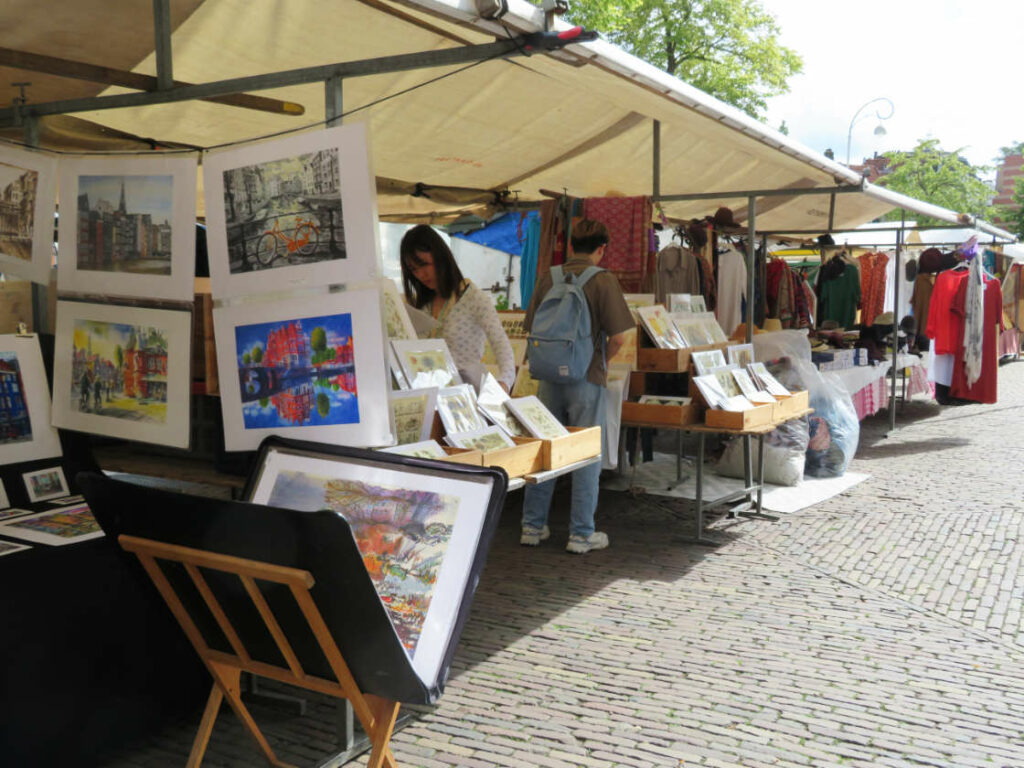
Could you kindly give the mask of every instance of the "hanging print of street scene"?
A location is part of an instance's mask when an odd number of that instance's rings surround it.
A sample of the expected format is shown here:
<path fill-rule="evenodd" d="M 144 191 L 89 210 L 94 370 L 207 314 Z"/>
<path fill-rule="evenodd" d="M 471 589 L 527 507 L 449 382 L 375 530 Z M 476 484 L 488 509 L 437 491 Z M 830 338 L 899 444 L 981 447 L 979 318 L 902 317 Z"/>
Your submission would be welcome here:
<path fill-rule="evenodd" d="M 74 323 L 70 393 L 72 411 L 134 421 L 162 424 L 166 422 L 168 369 L 167 332 L 161 328 L 78 319 Z"/>
<path fill-rule="evenodd" d="M 32 432 L 28 407 L 25 398 L 24 386 L 17 354 L 9 351 L 0 351 L 0 445 L 4 445 L 32 440 Z"/>
<path fill-rule="evenodd" d="M 225 217 L 231 274 L 346 258 L 339 176 L 338 149 L 332 148 L 287 158 L 227 170 L 223 172 Z"/>
<path fill-rule="evenodd" d="M 170 276 L 173 209 L 173 175 L 80 175 L 78 179 L 77 214 L 77 269 L 85 270 Z"/>
<path fill-rule="evenodd" d="M 235 328 L 236 351 L 244 427 L 248 429 L 348 424 L 359 422 L 351 313 L 239 326 Z"/>
<path fill-rule="evenodd" d="M 417 491 L 404 488 L 373 485 L 353 480 L 321 477 L 294 470 L 282 470 L 277 477 L 267 504 L 293 509 L 310 510 L 331 509 L 341 514 L 350 525 L 367 570 L 403 645 L 411 654 L 415 651 L 434 592 L 439 572 L 451 538 L 459 503 L 459 498 L 431 491 Z"/>
<path fill-rule="evenodd" d="M 0 252 L 27 262 L 31 260 L 36 196 L 39 174 L 35 171 L 0 162 Z"/>

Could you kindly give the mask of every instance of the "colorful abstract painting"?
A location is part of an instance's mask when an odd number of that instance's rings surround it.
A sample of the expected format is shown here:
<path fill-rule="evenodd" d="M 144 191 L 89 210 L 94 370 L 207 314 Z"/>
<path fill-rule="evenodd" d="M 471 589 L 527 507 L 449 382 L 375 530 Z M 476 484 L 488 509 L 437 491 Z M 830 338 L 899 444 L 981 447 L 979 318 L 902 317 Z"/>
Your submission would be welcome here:
<path fill-rule="evenodd" d="M 25 517 L 17 518 L 0 526 L 0 533 L 6 536 L 28 541 L 58 546 L 72 544 L 104 536 L 103 532 L 86 504 L 81 504 L 57 509 Z"/>
<path fill-rule="evenodd" d="M 31 421 L 25 393 L 25 388 L 17 353 L 12 351 L 0 351 L 0 445 L 32 441 Z"/>
<path fill-rule="evenodd" d="M 351 527 L 368 572 L 403 644 L 410 653 L 414 652 L 432 599 L 439 572 L 451 537 L 459 505 L 458 498 L 435 492 L 366 484 L 360 481 L 323 477 L 292 470 L 282 470 L 278 475 L 267 502 L 271 506 L 310 510 L 331 509 L 343 515 Z"/>
<path fill-rule="evenodd" d="M 258 429 L 285 426 L 319 426 L 356 423 L 359 419 L 355 364 L 355 351 L 351 313 L 340 314 L 239 326 L 235 327 L 236 357 L 245 429 Z"/>
<path fill-rule="evenodd" d="M 139 422 L 164 424 L 167 420 L 168 364 L 168 332 L 165 328 L 80 319 L 75 319 L 73 333 L 70 388 L 67 394 L 71 411 Z"/>

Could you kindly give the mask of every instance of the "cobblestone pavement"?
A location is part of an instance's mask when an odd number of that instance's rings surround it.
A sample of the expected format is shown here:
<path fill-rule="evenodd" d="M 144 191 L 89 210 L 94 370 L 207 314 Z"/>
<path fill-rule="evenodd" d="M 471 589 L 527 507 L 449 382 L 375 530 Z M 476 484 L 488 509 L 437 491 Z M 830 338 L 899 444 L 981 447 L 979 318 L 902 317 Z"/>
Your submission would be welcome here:
<path fill-rule="evenodd" d="M 567 504 L 555 505 L 552 540 L 535 549 L 518 547 L 518 493 L 510 498 L 443 698 L 393 739 L 400 767 L 485 766 L 856 766 L 1024 766 L 1024 639 L 1021 616 L 1024 503 L 1017 474 L 1024 455 L 1024 363 L 1001 368 L 999 404 L 941 408 L 933 403 L 913 401 L 899 414 L 899 430 L 886 439 L 886 414 L 866 419 L 853 469 L 872 477 L 841 496 L 777 521 L 721 519 L 712 526 L 718 549 L 684 544 L 691 520 L 643 497 L 603 493 L 598 525 L 611 536 L 611 549 L 576 558 L 563 552 Z M 329 752 L 329 729 L 303 726 L 269 709 L 271 739 L 284 758 L 310 766 Z M 194 724 L 189 722 L 109 764 L 118 768 L 183 764 Z M 264 765 L 226 710 L 214 734 L 207 766 Z"/>

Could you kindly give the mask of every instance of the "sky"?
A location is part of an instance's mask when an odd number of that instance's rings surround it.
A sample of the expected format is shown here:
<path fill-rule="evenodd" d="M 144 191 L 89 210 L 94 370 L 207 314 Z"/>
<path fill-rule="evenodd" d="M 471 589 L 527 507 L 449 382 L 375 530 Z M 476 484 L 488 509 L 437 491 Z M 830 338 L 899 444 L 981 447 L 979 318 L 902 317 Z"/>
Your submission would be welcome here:
<path fill-rule="evenodd" d="M 775 129 L 785 120 L 790 137 L 817 151 L 833 148 L 836 161 L 845 162 L 850 124 L 861 105 L 882 96 L 891 100 L 894 108 L 881 101 L 864 108 L 853 126 L 850 153 L 853 164 L 878 152 L 912 149 L 919 139 L 936 138 L 944 150 L 958 150 L 974 165 L 994 165 L 999 148 L 1024 139 L 1024 99 L 1019 98 L 1017 46 L 1014 41 L 1024 27 L 1024 3 L 1012 0 L 863 0 L 854 3 L 802 0 L 761 0 L 762 6 L 778 19 L 783 44 L 796 50 L 804 59 L 804 72 L 790 79 L 790 93 L 769 100 L 766 120 Z M 886 129 L 886 136 L 873 135 L 879 123 Z"/>

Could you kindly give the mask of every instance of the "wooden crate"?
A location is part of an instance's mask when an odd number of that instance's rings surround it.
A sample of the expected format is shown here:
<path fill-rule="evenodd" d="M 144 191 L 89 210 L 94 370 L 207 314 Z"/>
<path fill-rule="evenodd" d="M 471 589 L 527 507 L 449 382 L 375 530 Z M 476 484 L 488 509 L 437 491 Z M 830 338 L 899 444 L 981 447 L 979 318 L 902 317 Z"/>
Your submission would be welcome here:
<path fill-rule="evenodd" d="M 600 426 L 586 427 L 574 427 L 567 427 L 570 434 L 566 436 L 542 441 L 542 468 L 546 470 L 556 469 L 593 456 L 600 454 L 602 449 L 602 435 Z"/>
<path fill-rule="evenodd" d="M 631 426 L 660 427 L 677 427 L 700 422 L 703 408 L 695 399 L 688 405 L 673 405 L 643 404 L 635 402 L 624 402 L 622 406 L 621 423 Z"/>
<path fill-rule="evenodd" d="M 776 396 L 776 402 L 775 406 L 777 417 L 787 417 L 808 409 L 809 405 L 809 393 L 805 390 L 791 393 L 789 396 Z"/>
<path fill-rule="evenodd" d="M 638 370 L 645 371 L 691 373 L 691 352 L 719 349 L 723 349 L 730 344 L 723 342 L 713 344 L 681 349 L 663 349 L 652 347 L 641 347 L 638 351 Z"/>
<path fill-rule="evenodd" d="M 483 455 L 481 451 L 474 449 L 466 449 L 449 446 L 442 446 L 445 452 L 448 456 L 446 460 L 455 463 L 477 466 L 483 466 Z"/>
<path fill-rule="evenodd" d="M 705 424 L 710 427 L 740 430 L 747 430 L 772 424 L 775 406 L 767 404 L 743 411 L 727 411 L 719 409 L 708 409 L 705 413 Z"/>
<path fill-rule="evenodd" d="M 534 438 L 512 437 L 517 446 L 487 452 L 482 455 L 482 465 L 491 467 L 495 466 L 503 468 L 509 477 L 518 477 L 540 471 L 543 467 L 542 444 L 541 440 Z"/>

